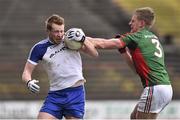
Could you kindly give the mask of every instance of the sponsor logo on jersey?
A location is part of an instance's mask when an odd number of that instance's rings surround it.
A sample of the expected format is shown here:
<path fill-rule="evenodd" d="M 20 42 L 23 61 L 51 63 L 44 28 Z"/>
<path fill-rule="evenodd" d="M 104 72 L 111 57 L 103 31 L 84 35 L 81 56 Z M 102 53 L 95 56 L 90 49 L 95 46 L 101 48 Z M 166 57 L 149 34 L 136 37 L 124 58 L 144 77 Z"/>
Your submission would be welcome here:
<path fill-rule="evenodd" d="M 65 47 L 63 47 L 60 49 L 53 52 L 55 53 L 53 53 L 48 57 L 50 58 L 54 57 L 56 54 L 60 52 L 68 49 L 68 48 L 64 46 Z"/>

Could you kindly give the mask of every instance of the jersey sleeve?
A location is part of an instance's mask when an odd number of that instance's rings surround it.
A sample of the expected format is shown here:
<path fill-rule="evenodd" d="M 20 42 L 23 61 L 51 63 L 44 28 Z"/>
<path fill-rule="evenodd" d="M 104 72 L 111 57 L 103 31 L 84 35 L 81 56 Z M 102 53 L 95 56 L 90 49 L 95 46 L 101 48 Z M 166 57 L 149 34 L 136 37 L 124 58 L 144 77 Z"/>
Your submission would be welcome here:
<path fill-rule="evenodd" d="M 42 60 L 43 55 L 44 57 L 45 52 L 42 48 L 41 45 L 34 45 L 31 49 L 31 50 L 28 57 L 28 62 L 33 63 L 31 64 L 37 65 L 39 60 Z"/>
<path fill-rule="evenodd" d="M 141 36 L 137 33 L 133 33 L 129 34 L 126 34 L 124 37 L 123 35 L 121 39 L 124 43 L 125 41 L 126 46 L 129 48 L 135 48 L 137 46 L 138 42 L 139 39 L 140 41 Z"/>

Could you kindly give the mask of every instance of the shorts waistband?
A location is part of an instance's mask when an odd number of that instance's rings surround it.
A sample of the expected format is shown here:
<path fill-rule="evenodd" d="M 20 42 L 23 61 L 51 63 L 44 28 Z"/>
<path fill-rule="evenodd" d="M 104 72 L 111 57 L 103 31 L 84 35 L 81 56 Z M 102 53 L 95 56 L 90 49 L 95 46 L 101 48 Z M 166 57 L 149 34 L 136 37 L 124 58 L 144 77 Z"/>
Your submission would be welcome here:
<path fill-rule="evenodd" d="M 82 89 L 84 89 L 84 85 L 82 85 L 75 87 L 71 87 L 60 90 L 54 91 L 49 91 L 49 93 L 56 92 L 61 92 L 74 91 Z"/>

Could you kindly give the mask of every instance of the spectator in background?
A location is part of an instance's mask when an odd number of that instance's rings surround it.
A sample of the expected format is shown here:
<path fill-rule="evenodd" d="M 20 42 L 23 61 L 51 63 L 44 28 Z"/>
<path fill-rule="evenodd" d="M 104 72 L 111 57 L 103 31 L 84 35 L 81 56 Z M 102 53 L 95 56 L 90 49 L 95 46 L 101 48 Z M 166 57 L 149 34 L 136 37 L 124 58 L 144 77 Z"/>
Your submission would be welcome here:
<path fill-rule="evenodd" d="M 164 37 L 163 43 L 166 45 L 170 45 L 174 44 L 174 37 L 170 34 L 166 34 Z"/>
<path fill-rule="evenodd" d="M 83 76 L 82 69 L 82 63 L 80 54 L 78 50 L 72 50 L 67 48 L 63 40 L 64 36 L 64 25 L 65 27 L 64 19 L 58 15 L 52 15 L 47 19 L 46 23 L 47 33 L 48 37 L 34 45 L 31 50 L 22 75 L 22 80 L 26 83 L 29 90 L 34 93 L 37 93 L 41 90 L 38 84 L 38 81 L 32 78 L 32 74 L 38 63 L 41 60 L 48 75 L 50 82 L 50 87 L 49 92 L 39 113 L 38 119 L 61 119 L 64 117 L 67 119 L 82 119 L 84 115 L 85 96 L 84 85 L 85 80 Z M 93 45 L 86 39 L 83 46 L 80 50 L 92 56 L 97 56 L 98 54 L 96 50 Z M 81 40 L 85 38 L 84 34 L 78 34 Z"/>
<path fill-rule="evenodd" d="M 141 79 L 142 84 L 144 88 L 140 98 L 131 115 L 131 119 L 156 119 L 158 115 L 167 105 L 171 101 L 173 92 L 172 89 L 170 80 L 166 68 L 164 61 L 164 52 L 162 47 L 157 36 L 150 31 L 150 29 L 154 22 L 155 17 L 153 9 L 149 7 L 142 8 L 138 8 L 134 13 L 129 24 L 131 28 L 130 33 L 123 35 L 119 38 L 106 39 L 100 38 L 96 38 L 86 37 L 86 39 L 90 41 L 94 44 L 96 48 L 103 49 L 119 49 L 119 50 L 125 58 L 130 67 L 135 70 Z"/>
<path fill-rule="evenodd" d="M 174 43 L 174 36 L 170 34 L 168 34 L 164 35 L 164 37 L 162 38 L 162 42 L 164 46 L 164 49 L 166 53 L 174 54 L 174 52 L 178 50 L 176 45 Z"/>

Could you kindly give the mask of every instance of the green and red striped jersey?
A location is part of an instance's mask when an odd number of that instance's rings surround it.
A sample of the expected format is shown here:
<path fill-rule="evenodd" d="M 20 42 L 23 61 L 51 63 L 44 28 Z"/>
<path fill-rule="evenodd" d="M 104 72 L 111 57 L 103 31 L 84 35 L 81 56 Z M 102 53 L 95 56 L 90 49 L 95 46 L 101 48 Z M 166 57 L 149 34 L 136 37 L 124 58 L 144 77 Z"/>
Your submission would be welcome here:
<path fill-rule="evenodd" d="M 121 38 L 125 43 L 128 48 L 129 48 L 130 52 L 131 53 L 135 68 L 141 79 L 141 81 L 144 87 L 150 86 L 163 84 L 164 85 L 168 85 L 170 84 L 169 75 L 168 75 L 164 61 L 164 52 L 162 47 L 158 39 L 158 37 L 151 32 L 146 28 L 143 29 L 135 33 L 128 34 Z"/>

